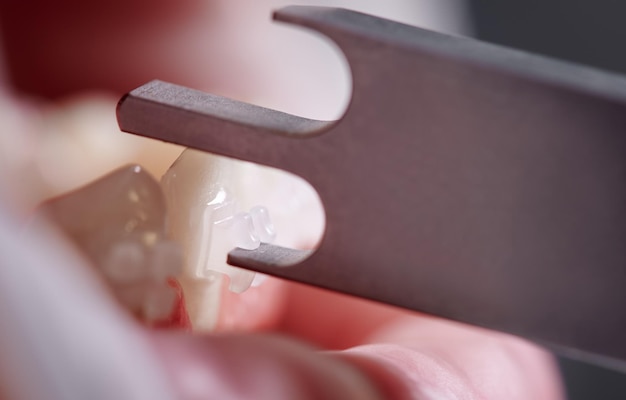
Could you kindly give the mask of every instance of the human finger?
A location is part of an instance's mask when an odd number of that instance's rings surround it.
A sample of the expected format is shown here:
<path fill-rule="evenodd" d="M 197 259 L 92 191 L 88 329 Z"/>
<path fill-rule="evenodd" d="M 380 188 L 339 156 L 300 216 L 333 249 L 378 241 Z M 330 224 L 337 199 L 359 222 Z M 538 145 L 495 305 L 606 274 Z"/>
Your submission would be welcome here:
<path fill-rule="evenodd" d="M 341 357 L 361 367 L 381 387 L 391 388 L 404 387 L 416 399 L 464 398 L 471 399 L 536 399 L 559 400 L 564 398 L 564 392 L 555 362 L 550 354 L 525 341 L 506 335 L 427 317 L 420 319 L 405 319 L 389 325 L 367 344 L 336 353 Z"/>

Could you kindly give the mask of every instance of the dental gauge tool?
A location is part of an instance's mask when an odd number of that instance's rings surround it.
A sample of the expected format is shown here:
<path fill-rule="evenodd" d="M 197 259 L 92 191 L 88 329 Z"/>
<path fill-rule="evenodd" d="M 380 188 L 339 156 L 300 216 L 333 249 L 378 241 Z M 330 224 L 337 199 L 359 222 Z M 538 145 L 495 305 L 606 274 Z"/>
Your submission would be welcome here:
<path fill-rule="evenodd" d="M 354 93 L 342 119 L 328 122 L 310 120 L 155 80 L 130 92 L 119 101 L 117 114 L 120 127 L 124 131 L 289 171 L 307 180 L 317 190 L 326 211 L 326 230 L 317 250 L 302 251 L 265 244 L 253 250 L 236 248 L 227 255 L 229 264 L 458 321 L 520 335 L 559 351 L 626 371 L 626 121 L 626 79 L 621 76 L 465 38 L 449 36 L 342 9 L 297 6 L 282 9 L 274 14 L 276 20 L 312 29 L 332 39 L 344 53 L 351 70 Z"/>

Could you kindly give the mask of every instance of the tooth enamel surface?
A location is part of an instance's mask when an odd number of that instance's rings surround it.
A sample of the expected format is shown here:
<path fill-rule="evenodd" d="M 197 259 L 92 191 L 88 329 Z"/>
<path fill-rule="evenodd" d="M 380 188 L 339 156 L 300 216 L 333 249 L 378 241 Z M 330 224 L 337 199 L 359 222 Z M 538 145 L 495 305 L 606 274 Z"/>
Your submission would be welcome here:
<path fill-rule="evenodd" d="M 254 246 L 258 239 L 254 234 L 251 216 L 236 215 L 238 208 L 235 195 L 228 185 L 237 181 L 239 175 L 235 164 L 224 159 L 205 153 L 189 149 L 184 151 L 163 177 L 161 182 L 167 201 L 171 216 L 169 228 L 170 235 L 176 242 L 181 244 L 185 255 L 183 273 L 180 281 L 187 300 L 187 309 L 194 328 L 208 330 L 213 328 L 218 316 L 221 287 L 224 274 L 229 276 L 231 289 L 239 293 L 249 287 L 254 277 L 254 273 L 229 266 L 225 262 L 227 252 L 234 248 L 233 240 L 238 240 L 248 247 Z"/>
<path fill-rule="evenodd" d="M 172 311 L 175 301 L 176 293 L 172 287 L 154 284 L 147 288 L 144 296 L 143 309 L 144 317 L 149 321 L 154 321 L 166 318 Z"/>
<path fill-rule="evenodd" d="M 163 177 L 161 183 L 166 198 L 170 217 L 169 232 L 171 238 L 182 245 L 185 261 L 180 281 L 183 289 L 190 318 L 195 329 L 209 330 L 213 328 L 218 318 L 220 294 L 223 286 L 222 281 L 227 277 L 229 290 L 239 294 L 251 286 L 259 286 L 266 277 L 225 264 L 227 253 L 235 247 L 251 250 L 258 248 L 261 242 L 272 243 L 276 239 L 278 245 L 293 247 L 312 247 L 320 239 L 324 223 L 323 210 L 317 194 L 305 181 L 292 175 L 245 162 L 231 160 L 195 150 L 186 149 Z M 276 228 L 272 222 L 275 216 L 279 216 Z M 257 204 L 269 205 L 271 211 L 271 219 L 268 208 Z M 294 224 L 294 218 L 298 218 L 298 223 Z"/>
<path fill-rule="evenodd" d="M 102 260 L 101 267 L 103 274 L 112 281 L 122 284 L 131 284 L 135 282 L 139 282 L 148 278 L 146 263 L 146 257 L 143 248 L 140 243 L 133 241 L 126 241 L 112 245 L 107 257 Z"/>
<path fill-rule="evenodd" d="M 61 228 L 92 262 L 98 269 L 120 301 L 137 316 L 147 321 L 153 321 L 165 317 L 173 308 L 176 296 L 174 290 L 167 284 L 167 279 L 181 273 L 182 254 L 179 246 L 166 238 L 166 209 L 164 196 L 158 182 L 138 166 L 127 166 L 119 169 L 84 187 L 44 204 L 32 224 L 37 224 L 37 218 L 48 218 Z"/>

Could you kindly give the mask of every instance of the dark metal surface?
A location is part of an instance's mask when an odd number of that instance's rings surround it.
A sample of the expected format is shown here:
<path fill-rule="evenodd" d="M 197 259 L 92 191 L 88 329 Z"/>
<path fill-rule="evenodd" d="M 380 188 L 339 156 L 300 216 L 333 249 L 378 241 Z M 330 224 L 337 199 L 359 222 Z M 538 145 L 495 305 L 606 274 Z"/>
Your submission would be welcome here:
<path fill-rule="evenodd" d="M 331 123 L 307 120 L 156 81 L 135 90 L 119 102 L 118 119 L 122 130 L 287 170 L 307 179 L 318 191 L 326 211 L 326 231 L 320 247 L 312 254 L 266 245 L 255 251 L 233 250 L 228 262 L 239 266 L 465 322 L 518 334 L 561 349 L 576 349 L 598 360 L 618 360 L 615 365 L 622 368 L 626 359 L 626 207 L 626 81 L 618 76 L 470 40 L 442 35 L 345 10 L 291 6 L 275 14 L 278 20 L 315 29 L 334 40 L 344 52 L 353 73 L 353 97 L 342 120 Z"/>

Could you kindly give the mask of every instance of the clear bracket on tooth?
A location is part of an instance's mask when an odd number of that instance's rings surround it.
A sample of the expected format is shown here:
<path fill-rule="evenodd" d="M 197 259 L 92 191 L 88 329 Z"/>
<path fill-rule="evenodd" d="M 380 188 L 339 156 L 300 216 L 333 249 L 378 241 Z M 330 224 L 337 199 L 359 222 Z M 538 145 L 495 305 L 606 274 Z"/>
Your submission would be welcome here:
<path fill-rule="evenodd" d="M 241 293 L 254 284 L 255 286 L 262 281 L 262 277 L 257 277 L 254 272 L 227 265 L 225 261 L 227 253 L 234 248 L 240 248 L 246 250 L 255 250 L 263 243 L 272 243 L 276 237 L 276 233 L 268 212 L 267 208 L 263 206 L 254 206 L 247 212 L 234 212 L 236 203 L 233 201 L 219 206 L 212 210 L 208 209 L 205 212 L 205 225 L 211 229 L 208 247 L 208 260 L 206 265 L 198 265 L 197 275 L 206 278 L 211 278 L 215 272 L 223 273 L 230 278 L 229 289 L 236 293 Z"/>

